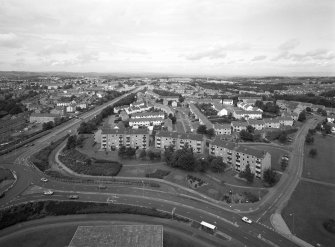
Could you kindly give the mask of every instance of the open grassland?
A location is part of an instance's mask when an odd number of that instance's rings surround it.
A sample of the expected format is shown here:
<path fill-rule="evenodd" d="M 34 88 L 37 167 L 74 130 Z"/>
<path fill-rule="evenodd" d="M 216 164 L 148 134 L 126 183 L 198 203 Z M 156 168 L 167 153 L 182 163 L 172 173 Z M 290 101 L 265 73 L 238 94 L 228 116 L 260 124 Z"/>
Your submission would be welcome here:
<path fill-rule="evenodd" d="M 310 178 L 321 181 L 326 182 L 335 183 L 335 137 L 328 136 L 324 136 L 317 134 L 314 137 L 314 145 L 305 145 L 305 153 L 304 162 L 303 177 Z M 309 152 L 313 148 L 317 149 L 317 154 L 314 158 L 310 157 Z"/>
<path fill-rule="evenodd" d="M 333 246 L 335 239 L 335 234 L 332 234 L 326 231 L 323 226 L 323 222 L 330 218 L 335 219 L 335 212 L 334 208 L 335 202 L 335 191 L 334 187 L 327 186 L 309 182 L 301 181 L 292 196 L 282 213 L 282 216 L 292 232 L 301 238 L 315 246 L 317 242 L 323 246 Z"/>

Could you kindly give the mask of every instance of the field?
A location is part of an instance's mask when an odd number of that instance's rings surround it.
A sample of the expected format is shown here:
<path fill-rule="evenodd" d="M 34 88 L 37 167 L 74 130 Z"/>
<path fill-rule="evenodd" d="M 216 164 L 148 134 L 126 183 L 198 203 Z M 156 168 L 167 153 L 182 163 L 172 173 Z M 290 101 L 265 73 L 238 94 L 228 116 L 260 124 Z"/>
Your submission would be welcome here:
<path fill-rule="evenodd" d="M 305 159 L 303 173 L 303 177 L 310 178 L 321 181 L 326 182 L 334 183 L 335 179 L 335 138 L 330 136 L 323 137 L 322 135 L 316 134 L 314 137 L 314 145 L 305 145 Z M 311 148 L 317 148 L 317 155 L 313 158 L 309 157 L 309 152 Z"/>
<path fill-rule="evenodd" d="M 260 145 L 246 145 L 246 146 L 260 150 L 264 150 L 270 153 L 271 155 L 271 167 L 276 170 L 281 171 L 282 171 L 280 166 L 281 158 L 283 155 L 288 154 L 289 156 L 289 152 L 282 149 L 277 148 L 272 146 L 259 144 Z"/>
<path fill-rule="evenodd" d="M 315 246 L 318 242 L 323 246 L 332 246 L 335 241 L 335 235 L 328 232 L 324 229 L 322 225 L 324 221 L 330 218 L 335 219 L 335 212 L 334 208 L 335 202 L 335 188 L 308 182 L 301 181 L 292 196 L 282 213 L 282 216 L 292 232 L 301 238 Z M 293 219 L 294 221 L 294 230 L 293 227 Z M 294 215 L 294 220 L 293 217 L 292 212 Z"/>

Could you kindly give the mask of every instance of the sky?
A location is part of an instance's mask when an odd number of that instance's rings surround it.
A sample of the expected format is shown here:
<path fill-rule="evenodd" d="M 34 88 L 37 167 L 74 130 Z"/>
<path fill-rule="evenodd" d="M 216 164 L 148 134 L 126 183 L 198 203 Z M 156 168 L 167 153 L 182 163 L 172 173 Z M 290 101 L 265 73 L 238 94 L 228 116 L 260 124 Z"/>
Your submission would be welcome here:
<path fill-rule="evenodd" d="M 95 72 L 126 73 L 154 73 L 187 75 L 246 76 L 282 75 L 295 76 L 326 76 L 335 75 L 335 1 L 329 0 L 146 0 L 0 0 L 0 70 Z"/>

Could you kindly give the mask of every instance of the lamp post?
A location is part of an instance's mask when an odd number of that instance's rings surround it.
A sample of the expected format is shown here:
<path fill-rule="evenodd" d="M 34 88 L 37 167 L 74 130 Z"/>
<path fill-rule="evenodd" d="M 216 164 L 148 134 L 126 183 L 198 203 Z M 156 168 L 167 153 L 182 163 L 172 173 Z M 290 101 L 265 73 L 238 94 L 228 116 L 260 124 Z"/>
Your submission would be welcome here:
<path fill-rule="evenodd" d="M 294 234 L 294 222 L 295 224 L 294 219 L 294 213 L 292 213 L 288 215 L 292 216 L 292 224 L 293 222 L 292 231 L 293 236 Z"/>

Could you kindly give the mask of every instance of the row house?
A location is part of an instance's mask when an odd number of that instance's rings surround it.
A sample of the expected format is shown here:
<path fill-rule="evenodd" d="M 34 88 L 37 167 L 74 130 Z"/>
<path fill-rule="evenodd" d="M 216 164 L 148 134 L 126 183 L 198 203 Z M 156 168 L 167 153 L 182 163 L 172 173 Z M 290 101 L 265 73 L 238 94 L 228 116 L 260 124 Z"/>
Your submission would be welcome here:
<path fill-rule="evenodd" d="M 149 146 L 149 133 L 147 129 L 122 129 L 124 128 L 117 129 L 107 128 L 103 128 L 101 132 L 101 149 L 107 149 L 105 150 L 115 149 L 113 148 L 118 149 L 123 146 L 128 147 L 139 149 L 147 149 Z"/>
<path fill-rule="evenodd" d="M 238 97 L 239 102 L 240 101 L 243 101 L 244 103 L 255 104 L 257 100 L 258 101 L 262 101 L 262 97 Z"/>
<path fill-rule="evenodd" d="M 265 128 L 265 124 L 264 120 L 258 120 L 250 119 L 249 121 L 248 119 L 248 124 L 257 130 L 261 130 Z"/>
<path fill-rule="evenodd" d="M 164 112 L 145 112 L 141 113 L 138 113 L 132 114 L 131 118 L 135 119 L 142 118 L 160 118 L 164 119 L 165 115 Z"/>
<path fill-rule="evenodd" d="M 127 108 L 124 110 L 128 113 L 126 114 L 132 114 L 146 111 L 150 110 L 151 107 L 144 105 L 140 105 L 142 106 L 132 106 L 128 108 Z"/>
<path fill-rule="evenodd" d="M 217 135 L 230 135 L 232 131 L 232 129 L 231 131 L 232 127 L 231 124 L 214 124 L 214 128 L 216 136 Z"/>
<path fill-rule="evenodd" d="M 233 117 L 237 119 L 243 119 L 241 118 L 248 119 L 262 119 L 262 112 L 258 111 L 253 111 L 237 110 L 233 110 Z"/>
<path fill-rule="evenodd" d="M 280 124 L 279 120 L 274 118 L 269 118 L 271 119 L 264 119 L 265 126 L 263 127 L 268 128 L 280 128 Z"/>
<path fill-rule="evenodd" d="M 221 103 L 225 105 L 229 105 L 233 106 L 233 99 L 222 99 Z"/>
<path fill-rule="evenodd" d="M 161 125 L 164 121 L 164 119 L 160 118 L 139 118 L 135 119 L 131 118 L 129 121 L 129 126 L 146 126 L 152 126 Z"/>
<path fill-rule="evenodd" d="M 293 126 L 293 122 L 294 122 L 293 118 L 288 116 L 283 116 L 281 117 L 280 117 L 275 118 L 279 121 L 280 125 L 287 126 Z"/>
<path fill-rule="evenodd" d="M 222 157 L 224 163 L 228 164 L 231 167 L 238 172 L 244 171 L 247 165 L 250 165 L 251 172 L 255 174 L 256 178 L 262 178 L 265 170 L 271 168 L 271 155 L 267 152 L 236 144 L 231 142 L 227 142 L 216 138 L 213 142 L 209 144 L 209 151 L 211 155 L 215 156 Z"/>
<path fill-rule="evenodd" d="M 120 106 L 114 107 L 114 113 L 119 113 L 119 112 L 127 109 L 131 106 L 127 105 L 122 105 L 124 106 Z"/>
<path fill-rule="evenodd" d="M 246 130 L 248 125 L 249 125 L 248 122 L 242 122 L 236 121 L 232 121 L 231 123 L 232 131 L 235 132 L 239 132 L 243 130 Z"/>

